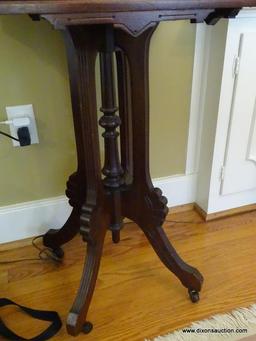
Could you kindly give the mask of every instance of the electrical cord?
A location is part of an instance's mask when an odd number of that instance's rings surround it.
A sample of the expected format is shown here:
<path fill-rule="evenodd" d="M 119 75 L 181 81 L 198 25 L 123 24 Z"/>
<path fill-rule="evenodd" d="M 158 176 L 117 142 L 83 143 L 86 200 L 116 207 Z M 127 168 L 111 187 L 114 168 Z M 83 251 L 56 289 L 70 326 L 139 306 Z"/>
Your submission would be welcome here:
<path fill-rule="evenodd" d="M 56 256 L 51 249 L 46 247 L 45 248 L 41 248 L 34 242 L 38 239 L 42 238 L 45 235 L 41 235 L 34 237 L 32 241 L 32 245 L 39 251 L 38 257 L 36 258 L 24 258 L 12 260 L 0 261 L 0 265 L 4 265 L 9 264 L 22 262 L 37 261 L 48 261 L 61 262 L 61 259 L 57 258 Z"/>
<path fill-rule="evenodd" d="M 205 224 L 205 222 L 203 221 L 196 222 L 194 221 L 183 221 L 169 220 L 165 220 L 164 223 L 182 224 L 194 224 L 196 225 L 201 224 Z M 134 224 L 134 222 L 132 221 L 130 222 L 128 222 L 123 225 Z"/>
<path fill-rule="evenodd" d="M 24 258 L 13 260 L 0 261 L 0 265 L 12 264 L 13 263 L 39 261 L 52 261 L 60 263 L 62 260 L 57 257 L 56 256 L 50 248 L 46 247 L 42 248 L 38 246 L 35 242 L 38 239 L 42 238 L 45 235 L 41 235 L 37 236 L 32 239 L 32 243 L 33 247 L 37 249 L 39 253 L 37 258 Z M 190 221 L 183 221 L 169 220 L 165 220 L 166 223 L 181 224 L 201 224 L 206 223 L 203 221 L 198 222 Z M 135 222 L 128 222 L 123 225 L 135 224 L 133 223 Z"/>
<path fill-rule="evenodd" d="M 200 224 L 205 224 L 205 222 L 203 221 L 196 222 L 192 221 L 183 221 L 169 220 L 165 220 L 165 222 L 177 224 L 197 224 L 195 225 Z"/>
<path fill-rule="evenodd" d="M 15 137 L 12 136 L 2 131 L 0 131 L 0 134 L 5 136 L 16 141 L 20 142 L 20 140 Z"/>

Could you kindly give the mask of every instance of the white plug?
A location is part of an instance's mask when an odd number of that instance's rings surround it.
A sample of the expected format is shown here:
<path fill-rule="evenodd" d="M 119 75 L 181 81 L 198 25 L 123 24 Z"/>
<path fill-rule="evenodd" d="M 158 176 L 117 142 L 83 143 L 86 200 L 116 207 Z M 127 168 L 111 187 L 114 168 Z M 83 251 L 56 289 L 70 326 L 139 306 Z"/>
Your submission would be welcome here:
<path fill-rule="evenodd" d="M 18 129 L 22 128 L 23 127 L 27 127 L 29 131 L 31 139 L 31 144 L 35 144 L 39 143 L 39 140 L 37 130 L 36 122 L 33 108 L 32 104 L 28 104 L 28 105 L 6 107 L 7 119 L 7 120 L 11 122 L 9 126 L 11 135 L 15 137 L 18 137 L 17 133 Z M 14 147 L 20 147 L 20 143 L 14 140 L 12 142 Z M 29 119 L 29 122 L 26 120 Z"/>
<path fill-rule="evenodd" d="M 17 128 L 22 127 L 26 127 L 30 125 L 30 119 L 27 117 L 22 117 L 18 118 L 14 118 L 13 120 L 9 120 L 0 122 L 0 124 L 5 125 L 12 125 Z"/>

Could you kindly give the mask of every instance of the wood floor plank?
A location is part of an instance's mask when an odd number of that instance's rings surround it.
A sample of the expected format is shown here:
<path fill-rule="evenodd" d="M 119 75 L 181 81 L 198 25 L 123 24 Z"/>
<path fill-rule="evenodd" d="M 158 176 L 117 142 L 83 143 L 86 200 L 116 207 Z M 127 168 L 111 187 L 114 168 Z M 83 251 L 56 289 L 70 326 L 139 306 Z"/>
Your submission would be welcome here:
<path fill-rule="evenodd" d="M 94 331 L 88 335 L 79 335 L 75 340 L 102 341 L 139 341 L 166 333 L 217 313 L 221 313 L 256 302 L 256 247 L 256 211 L 205 223 L 195 211 L 188 211 L 169 215 L 167 219 L 186 222 L 182 224 L 166 223 L 165 229 L 170 239 L 182 257 L 191 264 L 199 268 L 205 278 L 201 299 L 198 304 L 192 304 L 188 298 L 186 290 L 172 274 L 162 265 L 137 226 L 129 223 L 122 232 L 122 241 L 117 245 L 112 244 L 110 233 L 107 237 L 97 286 L 88 317 L 94 324 Z M 85 245 L 78 237 L 64 247 L 65 257 L 63 264 L 56 265 L 48 262 L 28 262 L 5 265 L 0 265 L 0 296 L 10 298 L 24 305 L 40 309 L 55 310 L 59 312 L 64 322 L 79 284 L 85 253 Z M 41 331 L 46 324 L 32 321 L 15 309 L 9 308 L 0 312 L 7 324 L 24 336 L 30 337 Z M 38 256 L 33 247 L 26 242 L 21 248 L 0 248 L 0 260 L 33 257 Z M 60 333 L 53 340 L 69 341 L 73 338 L 67 334 L 64 326 Z"/>

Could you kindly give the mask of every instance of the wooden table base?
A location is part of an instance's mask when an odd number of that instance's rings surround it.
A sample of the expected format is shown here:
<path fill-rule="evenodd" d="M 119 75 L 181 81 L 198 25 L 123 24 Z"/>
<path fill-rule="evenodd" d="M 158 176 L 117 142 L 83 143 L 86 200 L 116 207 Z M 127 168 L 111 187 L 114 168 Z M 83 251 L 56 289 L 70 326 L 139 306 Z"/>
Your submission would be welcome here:
<path fill-rule="evenodd" d="M 93 326 L 85 320 L 95 286 L 99 268 L 104 240 L 107 228 L 111 229 L 114 243 L 119 242 L 124 217 L 131 219 L 141 228 L 157 254 L 166 267 L 176 275 L 188 290 L 192 302 L 198 301 L 203 278 L 197 270 L 184 262 L 178 255 L 163 231 L 162 226 L 168 211 L 166 198 L 162 196 L 161 190 L 153 187 L 149 171 L 149 104 L 148 63 L 150 39 L 156 27 L 156 23 L 137 37 L 135 37 L 110 25 L 94 25 L 68 26 L 65 31 L 65 38 L 68 56 L 78 163 L 78 169 L 68 180 L 66 193 L 74 210 L 63 228 L 56 232 L 51 230 L 44 236 L 44 245 L 53 249 L 58 255 L 62 257 L 61 246 L 73 238 L 79 230 L 87 244 L 87 256 L 78 293 L 67 320 L 67 330 L 72 335 L 77 335 L 80 331 L 89 332 Z M 100 58 L 102 111 L 103 115 L 98 122 L 104 128 L 105 154 L 105 163 L 102 171 L 104 178 L 102 179 L 99 148 L 95 78 L 95 63 L 98 53 Z M 118 110 L 115 97 L 114 55 L 116 58 L 119 106 L 119 116 L 115 114 Z M 120 125 L 121 137 L 120 149 L 121 161 L 119 157 L 117 129 Z"/>
<path fill-rule="evenodd" d="M 162 228 L 167 212 L 167 201 L 160 190 L 153 187 L 149 170 L 149 100 L 148 63 L 150 39 L 159 22 L 186 19 L 193 23 L 204 22 L 214 24 L 221 18 L 235 17 L 242 6 L 256 6 L 256 0 L 102 0 L 49 0 L 45 1 L 35 0 L 1 0 L 0 5 L 0 14 L 28 14 L 35 20 L 45 18 L 55 27 L 64 31 L 68 59 L 78 164 L 77 170 L 69 179 L 66 193 L 74 210 L 65 225 L 58 232 L 50 230 L 44 237 L 44 245 L 52 249 L 59 257 L 63 257 L 62 245 L 72 239 L 79 230 L 87 244 L 87 255 L 79 291 L 67 319 L 67 330 L 73 336 L 82 331 L 87 333 L 92 329 L 92 325 L 85 321 L 97 278 L 105 235 L 108 227 L 112 232 L 114 244 L 119 242 L 124 217 L 131 219 L 141 228 L 157 254 L 166 267 L 176 275 L 188 290 L 192 302 L 198 301 L 203 279 L 200 273 L 194 268 L 186 264 L 178 255 L 167 238 Z M 105 163 L 101 174 L 98 131 L 95 77 L 95 63 L 98 53 L 100 57 L 102 113 L 99 123 L 104 130 L 105 156 Z M 114 72 L 114 55 L 116 60 L 118 87 L 118 99 L 119 111 L 116 105 L 116 92 Z M 119 128 L 121 137 L 120 148 L 118 148 Z"/>

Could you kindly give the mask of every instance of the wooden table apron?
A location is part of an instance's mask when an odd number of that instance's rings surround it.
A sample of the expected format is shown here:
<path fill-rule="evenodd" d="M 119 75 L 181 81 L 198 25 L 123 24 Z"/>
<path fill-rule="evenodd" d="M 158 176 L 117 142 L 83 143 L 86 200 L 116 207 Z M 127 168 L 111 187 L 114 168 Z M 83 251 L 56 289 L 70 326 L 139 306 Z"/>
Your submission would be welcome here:
<path fill-rule="evenodd" d="M 58 231 L 51 230 L 43 237 L 44 245 L 51 248 L 59 257 L 63 257 L 62 245 L 72 239 L 79 231 L 87 245 L 87 254 L 79 290 L 67 320 L 67 330 L 72 335 L 76 335 L 83 330 L 86 334 L 92 330 L 92 324 L 85 321 L 95 286 L 99 268 L 105 235 L 108 228 L 112 231 L 113 242 L 119 242 L 124 217 L 131 219 L 142 229 L 160 259 L 168 269 L 174 273 L 188 290 L 192 302 L 198 302 L 203 279 L 199 271 L 187 264 L 180 258 L 163 231 L 162 226 L 168 211 L 166 198 L 162 196 L 161 190 L 153 187 L 149 170 L 149 99 L 148 66 L 150 39 L 160 21 L 169 20 L 189 19 L 192 23 L 203 22 L 214 24 L 221 18 L 235 17 L 241 7 L 256 5 L 256 1 L 205 1 L 139 0 L 127 1 L 116 0 L 28 1 L 0 1 L 0 14 L 30 14 L 33 20 L 46 19 L 58 29 L 63 29 L 68 59 L 78 164 L 76 172 L 68 179 L 66 193 L 73 210 L 65 225 Z M 95 60 L 99 53 L 100 59 L 102 115 L 98 123 L 104 128 L 105 160 L 103 171 L 100 164 L 95 77 Z M 118 88 L 118 94 L 115 93 L 114 60 L 116 57 Z M 120 157 L 118 149 L 118 135 L 117 129 L 120 125 Z M 119 109 L 115 104 L 118 95 Z"/>

